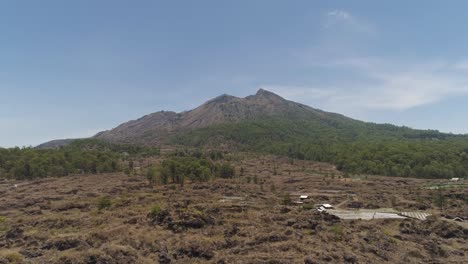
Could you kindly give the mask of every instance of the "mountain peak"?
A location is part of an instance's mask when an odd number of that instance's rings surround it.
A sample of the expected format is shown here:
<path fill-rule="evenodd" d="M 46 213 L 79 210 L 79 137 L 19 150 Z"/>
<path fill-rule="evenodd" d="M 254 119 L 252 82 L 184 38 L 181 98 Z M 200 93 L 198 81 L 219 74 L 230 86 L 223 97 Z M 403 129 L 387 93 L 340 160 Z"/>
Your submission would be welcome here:
<path fill-rule="evenodd" d="M 237 98 L 235 97 L 227 94 L 223 94 L 221 95 L 216 97 L 206 102 L 206 104 L 213 103 L 220 103 L 227 102 L 231 100 Z"/>
<path fill-rule="evenodd" d="M 256 92 L 256 96 L 271 96 L 280 97 L 280 96 L 274 93 L 269 91 L 262 88 L 261 88 Z"/>
<path fill-rule="evenodd" d="M 207 127 L 213 125 L 237 122 L 249 120 L 250 121 L 268 117 L 306 118 L 311 116 L 316 117 L 318 112 L 311 108 L 307 108 L 299 104 L 289 101 L 274 93 L 264 89 L 259 89 L 256 94 L 242 98 L 224 94 L 208 101 L 195 109 L 181 113 L 167 112 L 168 114 L 157 113 L 148 115 L 142 118 L 122 124 L 114 129 L 96 135 L 97 138 L 105 139 L 118 142 L 138 142 L 150 143 L 163 141 L 172 133 L 182 133 L 194 129 Z"/>
<path fill-rule="evenodd" d="M 248 96 L 247 99 L 252 99 L 258 101 L 266 101 L 270 103 L 284 103 L 286 100 L 282 97 L 270 91 L 263 89 L 259 89 L 256 94 L 252 96 Z"/>

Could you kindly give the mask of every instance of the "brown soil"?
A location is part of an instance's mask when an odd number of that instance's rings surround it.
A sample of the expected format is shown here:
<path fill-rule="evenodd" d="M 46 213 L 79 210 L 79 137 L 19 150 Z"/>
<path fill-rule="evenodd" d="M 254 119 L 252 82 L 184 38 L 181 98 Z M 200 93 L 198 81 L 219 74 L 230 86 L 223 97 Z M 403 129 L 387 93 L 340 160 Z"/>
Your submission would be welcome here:
<path fill-rule="evenodd" d="M 188 183 L 183 187 L 172 185 L 150 187 L 142 176 L 127 176 L 119 174 L 84 175 L 15 183 L 19 185 L 15 189 L 12 182 L 0 182 L 0 263 L 386 263 L 466 263 L 468 259 L 468 230 L 465 224 L 444 219 L 441 215 L 466 217 L 468 210 L 463 186 L 442 190 L 445 199 L 443 211 L 434 205 L 437 190 L 430 190 L 424 187 L 443 182 L 439 180 L 405 179 L 372 176 L 356 178 L 345 178 L 330 165 L 299 161 L 291 161 L 268 156 L 255 157 L 247 154 L 248 158 L 231 157 L 231 162 L 245 169 L 244 175 L 232 180 L 217 180 L 207 183 Z M 408 211 L 421 210 L 435 214 L 426 221 L 412 219 L 396 220 L 346 221 L 312 209 L 316 203 L 329 203 L 343 208 L 391 208 Z M 284 205 L 287 192 L 294 203 L 299 194 L 311 195 L 304 206 Z M 98 203 L 104 195 L 111 199 L 111 207 L 98 210 Z"/>

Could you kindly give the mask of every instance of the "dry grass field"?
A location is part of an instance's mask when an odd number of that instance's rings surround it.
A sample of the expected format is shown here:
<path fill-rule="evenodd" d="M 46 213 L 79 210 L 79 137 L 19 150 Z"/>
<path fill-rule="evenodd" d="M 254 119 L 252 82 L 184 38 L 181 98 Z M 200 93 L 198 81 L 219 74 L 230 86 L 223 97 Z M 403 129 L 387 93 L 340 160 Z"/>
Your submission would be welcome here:
<path fill-rule="evenodd" d="M 236 166 L 238 177 L 231 180 L 217 179 L 207 183 L 188 183 L 184 186 L 166 185 L 149 186 L 144 176 L 117 174 L 81 175 L 24 182 L 0 181 L 0 263 L 254 263 L 466 263 L 468 259 L 468 230 L 466 224 L 447 220 L 456 216 L 467 217 L 468 208 L 466 196 L 467 188 L 462 184 L 440 189 L 431 188 L 446 183 L 441 180 L 431 180 L 369 176 L 348 176 L 335 170 L 331 165 L 266 156 L 245 155 L 229 157 Z M 315 204 L 329 203 L 340 209 L 366 209 L 391 208 L 398 211 L 422 211 L 434 214 L 427 220 L 408 219 L 344 220 L 315 210 Z M 309 195 L 302 205 L 294 204 L 299 195 Z"/>

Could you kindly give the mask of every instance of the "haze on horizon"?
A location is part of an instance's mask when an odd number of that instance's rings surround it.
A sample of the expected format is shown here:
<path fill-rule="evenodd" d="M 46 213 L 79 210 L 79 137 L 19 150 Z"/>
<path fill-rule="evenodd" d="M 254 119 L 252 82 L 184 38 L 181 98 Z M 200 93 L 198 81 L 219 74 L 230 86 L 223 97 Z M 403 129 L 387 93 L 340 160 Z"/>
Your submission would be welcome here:
<path fill-rule="evenodd" d="M 195 107 L 212 98 L 224 93 L 242 97 L 253 94 L 261 87 L 291 100 L 361 120 L 457 133 L 468 133 L 466 114 L 468 102 L 468 19 L 465 13 L 468 3 L 464 1 L 385 1 L 292 1 L 150 1 L 92 0 L 74 1 L 45 0 L 41 1 L 5 1 L 0 4 L 0 147 L 36 145 L 52 139 L 86 137 L 124 122 L 160 110 L 183 111 Z"/>

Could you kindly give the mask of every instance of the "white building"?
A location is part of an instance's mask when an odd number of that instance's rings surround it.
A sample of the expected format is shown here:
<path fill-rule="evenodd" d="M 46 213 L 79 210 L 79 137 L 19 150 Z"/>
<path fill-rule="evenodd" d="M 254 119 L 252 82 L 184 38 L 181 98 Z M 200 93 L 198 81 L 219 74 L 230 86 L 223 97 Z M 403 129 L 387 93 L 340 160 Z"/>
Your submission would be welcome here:
<path fill-rule="evenodd" d="M 325 211 L 331 209 L 333 209 L 333 206 L 329 204 L 322 204 L 318 206 L 317 210 L 320 212 Z"/>

